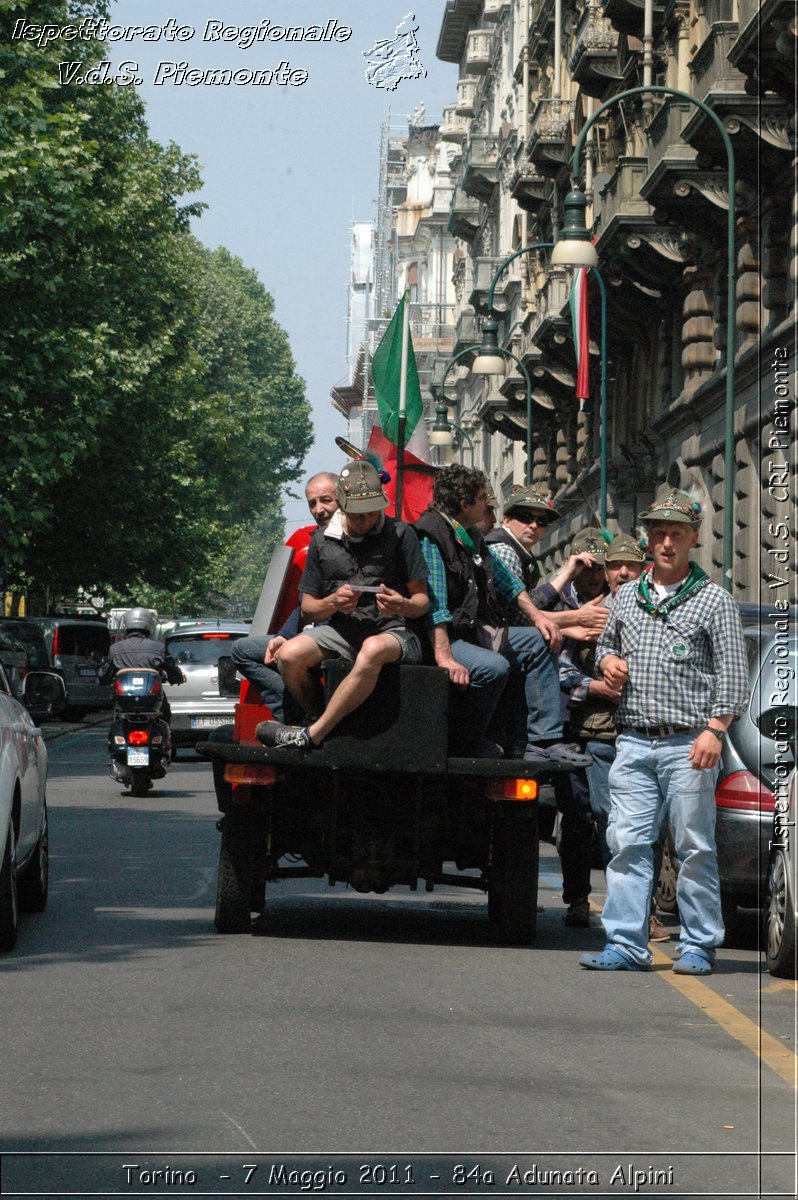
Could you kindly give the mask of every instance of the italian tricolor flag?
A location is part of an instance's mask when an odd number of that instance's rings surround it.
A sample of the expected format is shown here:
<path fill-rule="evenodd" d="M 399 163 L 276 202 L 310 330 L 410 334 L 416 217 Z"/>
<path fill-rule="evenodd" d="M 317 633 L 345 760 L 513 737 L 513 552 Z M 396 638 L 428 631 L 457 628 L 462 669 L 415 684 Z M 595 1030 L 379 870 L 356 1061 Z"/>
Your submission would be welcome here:
<path fill-rule="evenodd" d="M 589 383 L 589 330 L 587 296 L 587 269 L 583 267 L 576 271 L 572 285 L 570 296 L 570 306 L 577 365 L 576 394 L 581 412 L 590 394 Z"/>

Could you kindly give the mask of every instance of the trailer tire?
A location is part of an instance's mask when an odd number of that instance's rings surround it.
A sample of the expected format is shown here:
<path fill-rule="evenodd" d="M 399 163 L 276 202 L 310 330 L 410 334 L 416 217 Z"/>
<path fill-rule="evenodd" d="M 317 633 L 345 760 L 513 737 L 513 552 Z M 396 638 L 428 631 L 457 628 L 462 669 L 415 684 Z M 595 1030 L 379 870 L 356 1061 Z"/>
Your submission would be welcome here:
<path fill-rule="evenodd" d="M 510 944 L 527 945 L 534 941 L 537 929 L 537 913 L 539 846 L 536 806 L 531 806 L 523 812 L 506 812 L 499 814 L 495 833 L 493 877 L 490 882 L 488 903 L 489 917 L 496 925 L 502 941 Z"/>
<path fill-rule="evenodd" d="M 256 825 L 251 813 L 233 809 L 223 817 L 218 874 L 215 916 L 215 928 L 221 935 L 251 932 L 251 916 L 256 880 Z"/>

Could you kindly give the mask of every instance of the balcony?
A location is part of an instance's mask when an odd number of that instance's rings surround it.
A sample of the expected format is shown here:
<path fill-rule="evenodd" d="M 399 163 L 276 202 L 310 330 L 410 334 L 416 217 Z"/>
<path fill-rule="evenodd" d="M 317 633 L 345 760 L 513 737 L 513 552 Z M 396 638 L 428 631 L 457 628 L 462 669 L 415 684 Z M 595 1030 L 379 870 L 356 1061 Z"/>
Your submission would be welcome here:
<path fill-rule="evenodd" d="M 749 78 L 748 88 L 754 93 L 761 95 L 768 91 L 777 92 L 792 110 L 795 102 L 795 39 L 793 28 L 795 17 L 795 5 L 793 0 L 740 0 L 740 33 L 729 53 L 730 62 Z"/>
<path fill-rule="evenodd" d="M 641 196 L 640 192 L 648 171 L 648 159 L 644 157 L 620 156 L 615 172 L 601 192 L 601 225 L 597 241 L 597 247 L 601 255 L 607 253 L 630 233 L 650 228 L 654 223 L 653 211 L 649 205 Z"/>
<path fill-rule="evenodd" d="M 460 186 L 455 190 L 448 222 L 448 231 L 454 236 L 468 242 L 472 241 L 480 226 L 480 203 L 477 198 L 467 196 Z"/>
<path fill-rule="evenodd" d="M 510 7 L 510 0 L 485 0 L 482 18 L 483 22 L 495 23 L 500 21 L 505 10 Z"/>
<path fill-rule="evenodd" d="M 498 181 L 498 167 L 499 145 L 497 136 L 480 134 L 471 138 L 465 155 L 462 182 L 463 189 L 467 195 L 477 197 L 485 201 L 489 200 Z"/>
<path fill-rule="evenodd" d="M 464 309 L 460 314 L 455 327 L 455 333 L 453 355 L 457 354 L 471 347 L 479 344 L 481 340 L 481 334 L 478 327 L 477 315 L 472 309 Z"/>
<path fill-rule="evenodd" d="M 466 70 L 473 75 L 485 75 L 489 69 L 491 62 L 491 46 L 493 35 L 491 31 L 480 29 L 469 31 L 466 48 Z"/>
<path fill-rule="evenodd" d="M 490 287 L 497 270 L 504 260 L 500 258 L 488 257 L 475 258 L 472 280 L 472 291 L 468 300 L 469 305 L 478 313 L 485 314 L 489 311 L 487 305 Z M 509 272 L 505 272 L 501 279 L 494 298 L 503 296 L 507 278 Z"/>
<path fill-rule="evenodd" d="M 511 196 L 521 208 L 528 212 L 538 213 L 546 201 L 547 195 L 548 181 L 529 160 L 523 145 L 515 152 L 515 168 L 510 179 L 510 192 Z"/>
<path fill-rule="evenodd" d="M 530 132 L 526 147 L 528 159 L 543 175 L 556 176 L 564 165 L 570 161 L 569 128 L 571 113 L 571 104 L 568 100 L 548 97 L 539 100 L 530 121 Z"/>
<path fill-rule="evenodd" d="M 607 18 L 600 15 L 595 7 L 588 5 L 583 12 L 576 29 L 573 51 L 569 60 L 569 66 L 573 79 L 580 84 L 584 94 L 597 98 L 603 98 L 611 82 L 617 82 L 624 77 L 619 69 L 618 56 L 619 34 L 611 25 Z"/>
<path fill-rule="evenodd" d="M 455 106 L 451 105 L 443 108 L 443 119 L 440 132 L 441 140 L 451 142 L 462 143 L 468 135 L 469 119 L 459 114 Z"/>
<path fill-rule="evenodd" d="M 476 99 L 480 81 L 476 78 L 465 76 L 457 81 L 457 101 L 454 109 L 458 115 L 465 117 L 474 117 Z"/>
<path fill-rule="evenodd" d="M 603 7 L 604 15 L 618 32 L 642 39 L 644 22 L 644 0 L 603 0 Z M 654 19 L 654 30 L 655 34 L 661 30 L 664 7 L 662 3 L 655 3 L 653 7 Z"/>

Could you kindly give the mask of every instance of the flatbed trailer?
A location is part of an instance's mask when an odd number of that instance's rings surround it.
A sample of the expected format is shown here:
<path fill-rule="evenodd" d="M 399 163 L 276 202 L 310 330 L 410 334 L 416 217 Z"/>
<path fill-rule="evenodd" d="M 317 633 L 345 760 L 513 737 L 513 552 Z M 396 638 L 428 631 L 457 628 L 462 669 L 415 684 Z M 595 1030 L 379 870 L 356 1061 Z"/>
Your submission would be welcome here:
<path fill-rule="evenodd" d="M 391 665 L 382 669 L 376 690 L 361 708 L 347 718 L 319 749 L 265 748 L 254 735 L 258 721 L 269 717 L 250 684 L 243 684 L 234 727 L 219 731 L 196 749 L 213 761 L 218 803 L 222 813 L 215 927 L 222 934 L 249 932 L 254 916 L 267 920 L 269 886 L 289 877 L 316 877 L 377 895 L 399 885 L 430 892 L 442 885 L 475 889 L 487 894 L 487 914 L 501 942 L 531 944 L 536 934 L 538 879 L 538 767 L 516 759 L 452 757 L 448 754 L 448 674 L 435 666 Z M 346 669 L 336 662 L 325 670 L 328 692 L 336 686 Z"/>

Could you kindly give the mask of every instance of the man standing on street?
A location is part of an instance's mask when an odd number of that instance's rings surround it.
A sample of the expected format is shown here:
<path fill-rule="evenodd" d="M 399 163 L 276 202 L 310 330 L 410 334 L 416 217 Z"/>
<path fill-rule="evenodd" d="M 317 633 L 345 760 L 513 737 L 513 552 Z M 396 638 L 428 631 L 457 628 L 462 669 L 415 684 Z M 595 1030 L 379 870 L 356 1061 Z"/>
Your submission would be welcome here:
<path fill-rule="evenodd" d="M 653 846 L 666 820 L 670 822 L 680 867 L 676 890 L 682 933 L 673 970 L 679 974 L 706 975 L 712 972 L 715 950 L 724 938 L 715 839 L 715 785 L 722 743 L 729 725 L 741 712 L 747 699 L 747 666 L 740 615 L 733 598 L 690 561 L 690 550 L 697 544 L 702 508 L 689 494 L 674 489 L 656 500 L 640 517 L 647 527 L 654 567 L 620 589 L 596 649 L 596 663 L 610 687 L 619 691 L 617 754 L 609 775 L 613 810 L 608 838 L 613 857 L 607 868 L 607 894 L 602 919 L 608 941 L 602 953 L 582 955 L 579 961 L 587 970 L 648 970 L 652 956 L 647 944 L 650 901 L 653 887 Z"/>

